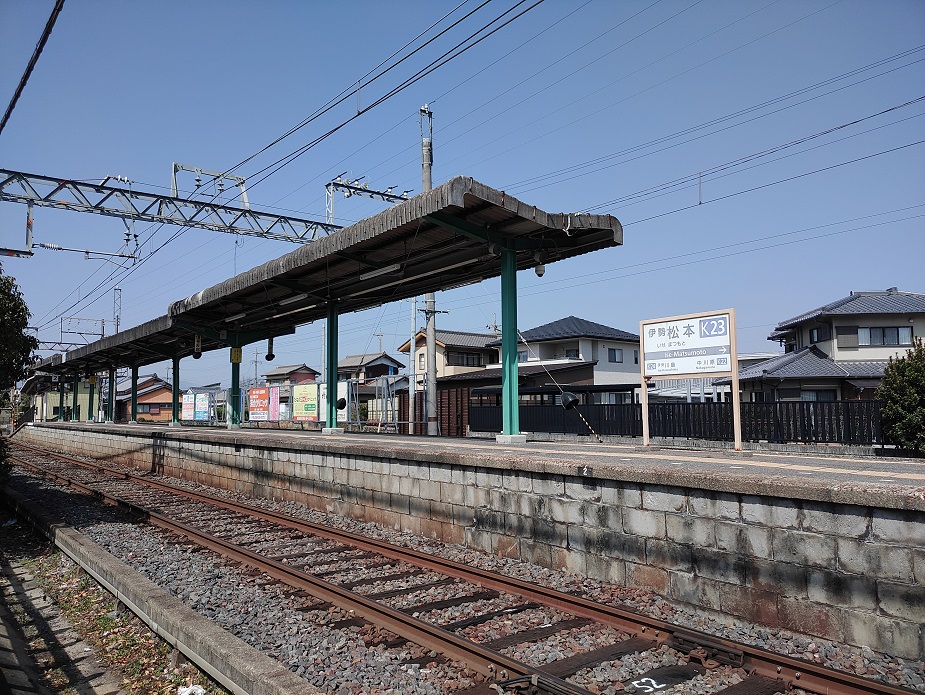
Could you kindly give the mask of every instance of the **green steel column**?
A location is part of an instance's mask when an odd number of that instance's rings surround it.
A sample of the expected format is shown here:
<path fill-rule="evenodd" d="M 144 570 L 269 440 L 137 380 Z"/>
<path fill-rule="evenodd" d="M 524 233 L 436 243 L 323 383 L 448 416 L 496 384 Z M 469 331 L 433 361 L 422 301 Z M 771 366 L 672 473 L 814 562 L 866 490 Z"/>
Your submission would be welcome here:
<path fill-rule="evenodd" d="M 94 419 L 93 415 L 95 388 L 93 379 L 90 381 L 89 391 L 87 421 L 91 423 Z"/>
<path fill-rule="evenodd" d="M 106 405 L 106 422 L 116 422 L 116 367 L 109 367 L 109 401 Z"/>
<path fill-rule="evenodd" d="M 59 377 L 59 396 L 58 421 L 60 422 L 64 420 L 64 409 L 65 387 L 65 375 L 61 374 Z"/>
<path fill-rule="evenodd" d="M 516 254 L 514 250 L 504 248 L 501 253 L 502 348 L 501 352 L 502 370 L 502 401 L 503 435 L 519 435 L 519 396 L 518 392 L 517 327 Z"/>
<path fill-rule="evenodd" d="M 337 428 L 337 410 L 336 406 L 338 378 L 337 370 L 338 340 L 338 309 L 337 304 L 332 302 L 328 305 L 326 333 L 326 365 L 327 399 L 326 428 Z"/>
<path fill-rule="evenodd" d="M 78 397 L 80 378 L 79 373 L 75 373 L 74 377 L 72 399 L 72 404 L 71 421 L 78 421 L 77 408 Z"/>
<path fill-rule="evenodd" d="M 138 376 L 138 365 L 133 365 L 131 369 L 131 410 L 130 421 L 132 424 L 137 423 L 137 413 L 138 405 L 137 400 L 138 394 L 137 390 Z"/>
<path fill-rule="evenodd" d="M 180 356 L 174 356 L 172 363 L 173 367 L 172 390 L 172 406 L 171 425 L 176 426 L 180 424 L 180 379 L 179 375 L 180 367 Z"/>
<path fill-rule="evenodd" d="M 229 402 L 226 406 L 229 408 L 228 421 L 229 428 L 235 428 L 239 426 L 241 414 L 240 383 L 241 347 L 231 347 L 231 385 L 229 393 Z"/>

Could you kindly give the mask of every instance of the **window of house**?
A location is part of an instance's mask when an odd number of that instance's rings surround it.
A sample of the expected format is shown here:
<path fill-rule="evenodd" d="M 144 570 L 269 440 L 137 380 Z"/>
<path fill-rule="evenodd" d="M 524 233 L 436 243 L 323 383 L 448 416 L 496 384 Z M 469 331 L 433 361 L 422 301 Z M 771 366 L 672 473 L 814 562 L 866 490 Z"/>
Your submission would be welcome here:
<path fill-rule="evenodd" d="M 838 348 L 858 348 L 859 329 L 858 326 L 836 326 L 836 340 Z"/>
<path fill-rule="evenodd" d="M 858 328 L 858 345 L 877 346 L 912 345 L 912 326 L 899 326 L 897 327 L 862 327 Z"/>
<path fill-rule="evenodd" d="M 751 395 L 752 402 L 765 402 L 766 398 L 764 392 L 753 392 Z"/>
<path fill-rule="evenodd" d="M 426 370 L 426 353 L 421 352 L 418 356 L 418 369 L 422 372 Z"/>
<path fill-rule="evenodd" d="M 518 351 L 517 356 L 517 361 L 520 362 L 527 362 L 528 358 L 528 354 L 527 351 Z"/>
<path fill-rule="evenodd" d="M 616 348 L 608 348 L 608 361 L 612 363 L 623 363 L 623 350 Z"/>
<path fill-rule="evenodd" d="M 479 353 L 451 352 L 447 352 L 447 364 L 451 366 L 471 366 L 473 367 L 484 366 L 483 354 Z"/>
<path fill-rule="evenodd" d="M 818 401 L 836 401 L 836 390 L 802 390 L 800 393 L 800 400 L 813 402 Z"/>
<path fill-rule="evenodd" d="M 148 404 L 138 404 L 137 407 L 137 411 L 139 414 L 146 413 L 144 414 L 150 413 L 150 405 Z"/>
<path fill-rule="evenodd" d="M 565 357 L 568 359 L 579 359 L 579 351 L 576 347 L 575 349 L 565 349 Z"/>
<path fill-rule="evenodd" d="M 634 364 L 639 364 L 639 350 L 637 349 L 635 350 L 634 351 Z"/>
<path fill-rule="evenodd" d="M 829 340 L 831 336 L 830 327 L 826 324 L 821 324 L 818 326 L 810 329 L 809 334 L 811 344 L 813 344 L 824 341 Z"/>

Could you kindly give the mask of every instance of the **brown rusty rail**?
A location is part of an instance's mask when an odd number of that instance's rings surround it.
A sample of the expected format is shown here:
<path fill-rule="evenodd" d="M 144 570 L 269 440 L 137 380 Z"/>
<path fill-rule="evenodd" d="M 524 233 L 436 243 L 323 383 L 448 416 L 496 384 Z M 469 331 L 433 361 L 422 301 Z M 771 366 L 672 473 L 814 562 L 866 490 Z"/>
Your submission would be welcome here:
<path fill-rule="evenodd" d="M 781 691 L 797 688 L 826 695 L 903 695 L 914 691 L 870 680 L 802 660 L 680 627 L 654 618 L 428 554 L 299 519 L 250 505 L 173 485 L 17 443 L 17 447 L 91 470 L 229 510 L 386 556 L 492 589 L 516 595 L 529 601 L 555 607 L 577 616 L 616 627 L 632 636 L 629 641 L 654 646 L 665 642 L 708 667 L 727 664 L 745 669 L 757 681 L 776 683 Z M 427 648 L 466 663 L 483 674 L 504 679 L 536 679 L 550 692 L 585 693 L 589 692 L 551 675 L 550 671 L 529 666 L 453 634 L 286 565 L 217 538 L 169 518 L 13 457 L 17 462 L 148 518 L 151 522 L 187 536 L 220 553 L 257 568 L 275 578 L 349 610 Z"/>

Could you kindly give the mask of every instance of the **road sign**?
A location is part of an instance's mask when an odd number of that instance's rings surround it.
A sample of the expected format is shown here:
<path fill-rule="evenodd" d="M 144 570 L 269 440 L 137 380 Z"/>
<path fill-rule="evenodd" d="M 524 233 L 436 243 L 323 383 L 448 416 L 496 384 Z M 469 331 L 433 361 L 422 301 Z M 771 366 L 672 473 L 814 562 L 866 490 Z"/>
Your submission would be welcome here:
<path fill-rule="evenodd" d="M 731 311 L 654 320 L 641 322 L 641 335 L 643 351 L 643 374 L 644 378 L 661 377 L 676 378 L 681 375 L 700 376 L 712 376 L 731 373 L 735 362 L 732 350 L 733 336 L 733 317 Z"/>

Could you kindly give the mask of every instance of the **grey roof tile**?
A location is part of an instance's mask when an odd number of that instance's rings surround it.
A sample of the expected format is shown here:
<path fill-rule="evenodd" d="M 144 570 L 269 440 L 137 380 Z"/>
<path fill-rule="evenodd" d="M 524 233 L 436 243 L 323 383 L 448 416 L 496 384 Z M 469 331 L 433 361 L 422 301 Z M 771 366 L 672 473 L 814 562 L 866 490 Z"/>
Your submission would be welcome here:
<path fill-rule="evenodd" d="M 522 332 L 522 336 L 528 343 L 575 338 L 592 338 L 614 340 L 639 343 L 639 336 L 625 331 L 573 316 L 569 316 Z M 502 344 L 500 340 L 494 340 L 489 344 L 493 346 Z"/>
<path fill-rule="evenodd" d="M 356 355 L 349 355 L 338 361 L 338 369 L 346 369 L 355 368 L 369 364 L 380 358 L 384 358 L 393 363 L 398 367 L 403 367 L 404 364 L 385 352 L 379 353 L 367 353 Z"/>
<path fill-rule="evenodd" d="M 303 370 L 312 372 L 316 374 L 320 374 L 320 372 L 304 364 L 279 366 L 262 375 L 266 378 L 276 378 L 288 376 L 290 374 L 297 371 Z"/>
<path fill-rule="evenodd" d="M 807 347 L 750 366 L 739 371 L 739 381 L 746 381 L 764 379 L 851 378 L 882 377 L 887 362 L 880 360 L 834 362 L 815 347 Z M 714 384 L 727 384 L 731 381 L 728 377 L 715 380 Z"/>
<path fill-rule="evenodd" d="M 925 294 L 900 291 L 894 288 L 883 291 L 860 292 L 854 291 L 850 295 L 779 323 L 770 339 L 778 337 L 778 332 L 816 318 L 834 315 L 895 314 L 925 313 Z"/>

